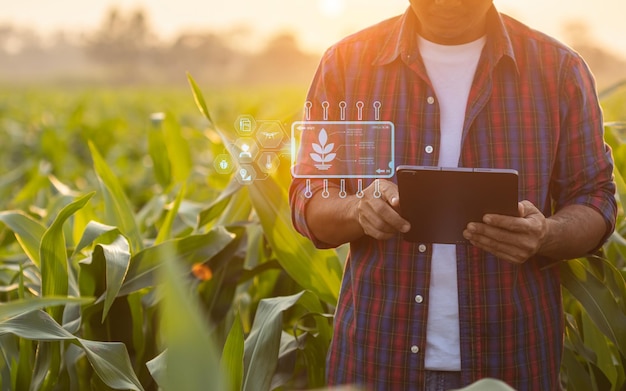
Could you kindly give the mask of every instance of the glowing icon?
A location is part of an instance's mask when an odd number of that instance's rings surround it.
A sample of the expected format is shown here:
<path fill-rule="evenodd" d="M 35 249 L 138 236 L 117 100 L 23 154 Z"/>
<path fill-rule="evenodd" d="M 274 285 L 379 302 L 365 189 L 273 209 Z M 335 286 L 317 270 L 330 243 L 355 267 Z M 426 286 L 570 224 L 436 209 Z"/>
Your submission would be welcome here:
<path fill-rule="evenodd" d="M 248 133 L 252 131 L 251 121 L 247 118 L 244 118 L 240 119 L 240 131 L 246 133 Z"/>
<path fill-rule="evenodd" d="M 257 156 L 259 151 L 259 147 L 253 138 L 248 137 L 244 137 L 236 140 L 233 147 L 236 147 L 235 156 L 239 163 L 251 163 Z"/>
<path fill-rule="evenodd" d="M 262 148 L 267 149 L 275 149 L 279 148 L 285 136 L 284 130 L 280 121 L 270 120 L 272 121 L 259 121 L 259 123 L 256 132 L 256 138 Z"/>
<path fill-rule="evenodd" d="M 257 172 L 252 165 L 245 164 L 240 166 L 235 176 L 236 180 L 243 185 L 248 185 L 254 182 L 257 176 Z"/>
<path fill-rule="evenodd" d="M 235 122 L 235 128 L 238 133 L 243 136 L 248 136 L 252 134 L 255 130 L 256 126 L 256 121 L 253 116 L 249 115 L 240 115 Z"/>
<path fill-rule="evenodd" d="M 229 154 L 221 154 L 217 156 L 214 162 L 214 164 L 215 170 L 220 174 L 229 174 L 232 172 L 233 168 L 232 160 Z"/>
<path fill-rule="evenodd" d="M 261 153 L 257 161 L 258 166 L 261 171 L 267 174 L 270 174 L 275 172 L 280 164 L 280 160 L 278 156 L 275 152 L 266 151 L 266 152 Z"/>
<path fill-rule="evenodd" d="M 241 169 L 240 169 L 239 173 L 241 177 L 242 181 L 248 182 L 252 180 L 252 176 L 248 173 L 247 169 L 243 168 Z"/>
<path fill-rule="evenodd" d="M 240 160 L 242 158 L 251 158 L 250 147 L 249 145 L 244 143 L 244 144 L 241 145 L 242 152 L 240 152 L 239 156 Z"/>
<path fill-rule="evenodd" d="M 312 160 L 320 164 L 315 164 L 315 167 L 321 170 L 328 170 L 332 165 L 327 163 L 331 162 L 336 158 L 336 153 L 331 153 L 334 148 L 334 143 L 328 143 L 328 136 L 326 130 L 322 128 L 318 137 L 319 144 L 315 143 L 312 143 L 312 146 L 315 153 L 309 153 Z"/>

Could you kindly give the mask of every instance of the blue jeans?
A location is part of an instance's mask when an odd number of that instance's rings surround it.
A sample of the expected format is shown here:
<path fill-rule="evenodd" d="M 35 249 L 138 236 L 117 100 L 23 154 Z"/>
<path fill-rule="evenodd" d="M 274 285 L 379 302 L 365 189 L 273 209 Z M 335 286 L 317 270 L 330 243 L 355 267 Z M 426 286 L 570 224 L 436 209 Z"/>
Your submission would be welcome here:
<path fill-rule="evenodd" d="M 460 371 L 431 371 L 427 370 L 425 373 L 425 386 L 424 391 L 445 391 L 462 388 L 461 377 Z"/>

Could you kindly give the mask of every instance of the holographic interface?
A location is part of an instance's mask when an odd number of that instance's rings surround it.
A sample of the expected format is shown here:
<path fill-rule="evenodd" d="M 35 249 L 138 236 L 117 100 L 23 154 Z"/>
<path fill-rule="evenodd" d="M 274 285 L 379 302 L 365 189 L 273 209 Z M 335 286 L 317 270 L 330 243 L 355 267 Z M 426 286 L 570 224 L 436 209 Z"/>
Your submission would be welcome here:
<path fill-rule="evenodd" d="M 291 135 L 285 132 L 283 124 L 276 120 L 260 120 L 248 115 L 239 115 L 234 125 L 239 137 L 230 145 L 229 152 L 217 156 L 214 165 L 216 172 L 227 175 L 233 173 L 240 183 L 246 185 L 266 178 L 277 170 L 281 161 L 280 157 L 289 152 L 291 156 L 291 172 L 293 177 L 306 179 L 305 196 L 311 197 L 311 180 L 321 180 L 324 185 L 323 196 L 328 197 L 328 180 L 334 180 L 340 184 L 340 197 L 346 197 L 346 180 L 353 180 L 357 182 L 356 195 L 363 197 L 363 180 L 375 180 L 375 185 L 379 185 L 377 179 L 391 178 L 395 171 L 395 151 L 394 147 L 395 127 L 392 122 L 380 120 L 381 102 L 375 101 L 373 106 L 374 119 L 363 119 L 365 103 L 360 101 L 351 108 L 345 101 L 339 102 L 339 118 L 329 119 L 330 102 L 322 102 L 323 120 L 311 120 L 312 103 L 307 101 L 304 107 L 304 120 L 291 123 Z M 354 116 L 348 120 L 347 112 L 354 108 L 357 120 L 353 120 Z M 380 196 L 379 191 L 374 194 Z"/>

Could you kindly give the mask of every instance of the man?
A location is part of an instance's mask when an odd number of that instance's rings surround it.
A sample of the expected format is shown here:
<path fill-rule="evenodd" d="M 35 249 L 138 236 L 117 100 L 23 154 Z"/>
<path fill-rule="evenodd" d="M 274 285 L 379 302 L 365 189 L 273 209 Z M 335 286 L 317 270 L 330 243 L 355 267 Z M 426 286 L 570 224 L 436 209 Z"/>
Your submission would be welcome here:
<path fill-rule="evenodd" d="M 558 390 L 563 327 L 558 261 L 578 257 L 597 250 L 614 229 L 616 210 L 610 151 L 603 141 L 602 119 L 593 78 L 583 60 L 566 46 L 496 11 L 491 0 L 412 0 L 406 13 L 355 34 L 332 46 L 324 56 L 309 91 L 308 120 L 378 119 L 395 123 L 395 165 L 449 166 L 517 169 L 519 173 L 519 218 L 487 214 L 481 222 L 470 223 L 463 234 L 469 243 L 454 245 L 409 243 L 401 238 L 411 227 L 398 213 L 400 200 L 395 180 L 366 181 L 359 195 L 357 179 L 346 179 L 342 190 L 330 171 L 326 182 L 295 178 L 289 192 L 294 226 L 319 247 L 326 248 L 351 243 L 335 317 L 334 337 L 329 353 L 327 371 L 329 384 L 359 384 L 379 390 L 441 390 L 462 387 L 486 376 L 501 379 L 518 390 Z M 316 141 L 304 139 L 297 167 L 314 167 L 308 147 Z M 344 110 L 357 102 L 366 102 L 359 111 Z M 373 101 L 380 102 L 376 112 L 370 108 Z M 337 106 L 345 101 L 341 115 Z"/>

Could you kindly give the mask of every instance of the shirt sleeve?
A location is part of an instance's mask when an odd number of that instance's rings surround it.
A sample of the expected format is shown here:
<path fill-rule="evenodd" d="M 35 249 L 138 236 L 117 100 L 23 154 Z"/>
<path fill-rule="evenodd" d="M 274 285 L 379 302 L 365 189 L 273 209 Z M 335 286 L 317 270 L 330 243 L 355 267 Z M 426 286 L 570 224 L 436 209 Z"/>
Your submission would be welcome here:
<path fill-rule="evenodd" d="M 564 67 L 565 76 L 561 85 L 561 130 L 554 178 L 552 188 L 556 211 L 568 205 L 583 205 L 593 208 L 603 216 L 606 224 L 606 232 L 596 250 L 607 240 L 614 230 L 617 211 L 615 192 L 616 188 L 613 176 L 613 160 L 610 147 L 605 143 L 602 113 L 596 91 L 595 81 L 585 62 L 578 56 L 571 56 L 569 65 Z"/>
<path fill-rule="evenodd" d="M 340 75 L 341 69 L 337 60 L 338 54 L 333 46 L 324 55 L 316 72 L 307 96 L 307 103 L 309 107 L 305 109 L 305 120 L 324 120 L 325 116 L 336 117 L 337 113 L 332 112 L 337 105 L 329 105 L 330 112 L 324 113 L 322 102 L 338 102 L 344 98 L 341 92 L 342 79 Z M 336 246 L 323 242 L 316 238 L 309 228 L 306 219 L 306 210 L 312 195 L 323 190 L 323 179 L 307 179 L 293 176 L 289 191 L 289 201 L 291 210 L 292 224 L 299 233 L 310 239 L 317 248 L 332 248 Z M 299 147 L 292 172 L 305 173 L 315 171 L 310 167 L 314 164 L 309 158 L 311 150 L 307 146 L 312 144 L 316 140 L 308 140 L 304 138 L 300 140 L 291 140 L 298 143 Z"/>

